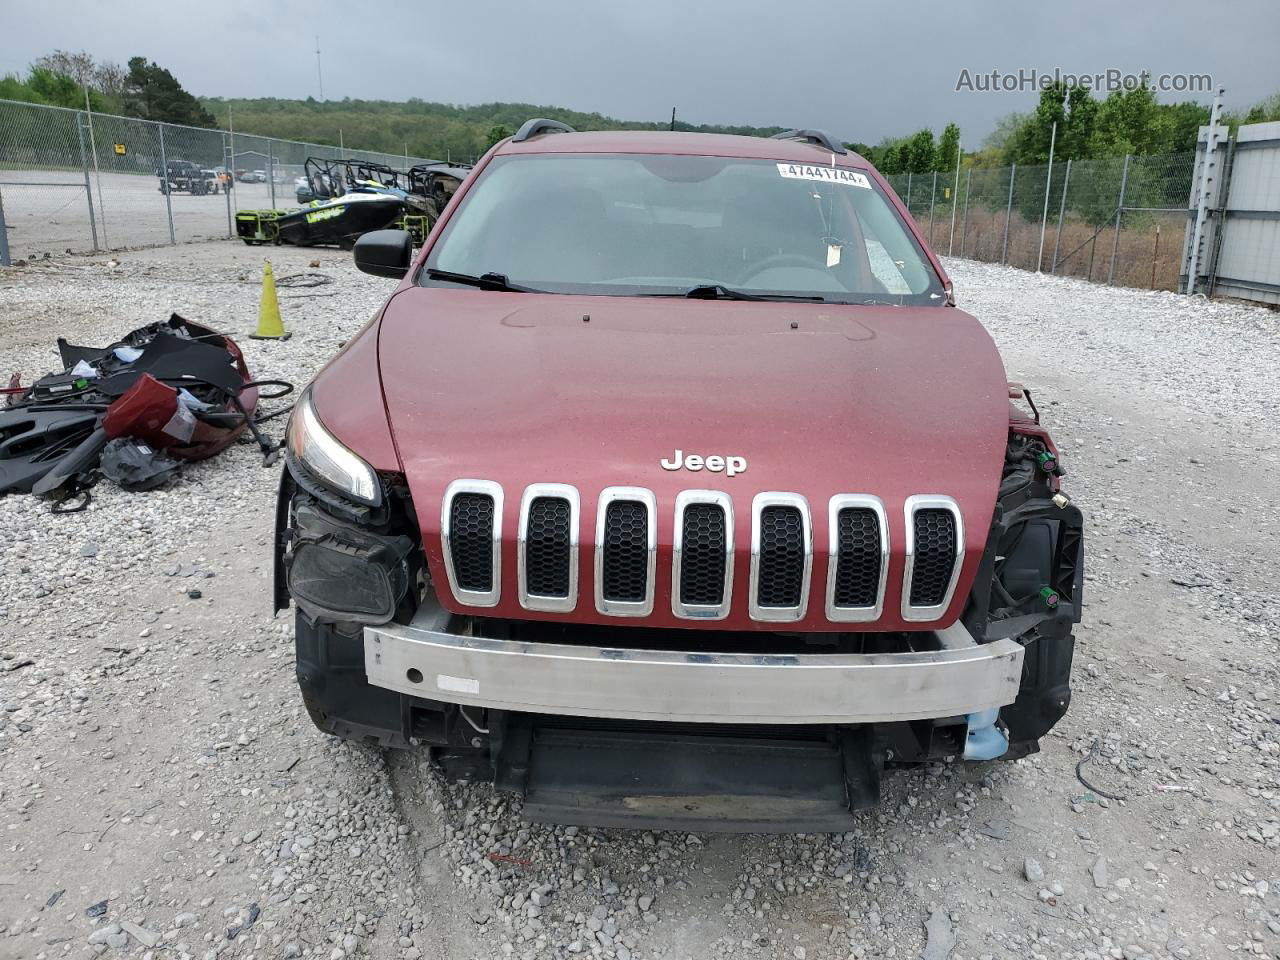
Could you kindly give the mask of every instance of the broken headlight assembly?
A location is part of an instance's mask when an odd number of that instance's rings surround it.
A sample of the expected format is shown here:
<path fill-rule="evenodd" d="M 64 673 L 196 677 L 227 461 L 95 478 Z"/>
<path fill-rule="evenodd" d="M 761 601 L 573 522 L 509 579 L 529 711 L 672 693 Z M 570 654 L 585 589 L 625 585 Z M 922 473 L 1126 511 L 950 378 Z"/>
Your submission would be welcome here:
<path fill-rule="evenodd" d="M 281 604 L 280 587 L 284 587 L 303 613 L 312 620 L 381 625 L 393 619 L 405 601 L 421 560 L 415 538 L 407 534 L 417 529 L 405 491 L 379 477 L 372 467 L 338 440 L 320 421 L 308 390 L 301 395 L 290 420 L 287 443 L 287 469 L 278 506 L 277 609 Z"/>
<path fill-rule="evenodd" d="M 287 448 L 290 456 L 314 477 L 339 494 L 363 504 L 376 507 L 381 503 L 382 495 L 377 475 L 368 464 L 334 437 L 322 424 L 312 404 L 310 389 L 306 389 L 300 396 L 289 422 Z"/>
<path fill-rule="evenodd" d="M 411 577 L 408 558 L 414 546 L 413 540 L 406 536 L 383 535 L 333 517 L 317 505 L 303 500 L 295 505 L 293 512 L 292 542 L 287 564 L 287 588 L 299 607 L 315 619 L 373 624 L 384 624 L 393 618 L 408 589 Z"/>

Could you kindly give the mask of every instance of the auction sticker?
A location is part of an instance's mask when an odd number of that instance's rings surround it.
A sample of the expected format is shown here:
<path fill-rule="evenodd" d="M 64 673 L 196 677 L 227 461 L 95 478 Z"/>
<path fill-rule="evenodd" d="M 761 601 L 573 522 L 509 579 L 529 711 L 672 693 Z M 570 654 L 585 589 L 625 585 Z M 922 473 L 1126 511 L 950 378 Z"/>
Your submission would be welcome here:
<path fill-rule="evenodd" d="M 777 167 L 779 174 L 786 178 L 838 183 L 872 189 L 868 178 L 862 173 L 838 167 L 778 162 Z"/>

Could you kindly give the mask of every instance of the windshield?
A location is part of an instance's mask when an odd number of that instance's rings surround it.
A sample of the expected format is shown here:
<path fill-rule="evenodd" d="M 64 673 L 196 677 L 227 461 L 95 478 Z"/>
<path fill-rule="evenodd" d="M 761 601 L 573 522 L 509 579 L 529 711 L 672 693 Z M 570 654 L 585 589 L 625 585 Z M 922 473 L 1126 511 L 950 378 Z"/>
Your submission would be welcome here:
<path fill-rule="evenodd" d="M 457 277 L 496 277 L 526 291 L 612 295 L 702 295 L 709 287 L 722 294 L 813 298 L 829 302 L 942 304 L 944 296 L 937 274 L 885 195 L 870 177 L 849 168 L 724 157 L 649 155 L 542 155 L 495 157 L 469 192 L 430 252 L 422 283 L 455 283 Z"/>

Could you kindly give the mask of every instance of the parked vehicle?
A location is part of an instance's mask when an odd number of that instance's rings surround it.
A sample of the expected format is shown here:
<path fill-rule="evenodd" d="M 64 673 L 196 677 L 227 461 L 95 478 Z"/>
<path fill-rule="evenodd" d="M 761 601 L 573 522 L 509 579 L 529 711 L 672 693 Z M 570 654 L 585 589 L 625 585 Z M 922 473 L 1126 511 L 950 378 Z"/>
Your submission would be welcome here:
<path fill-rule="evenodd" d="M 163 171 L 157 166 L 156 173 L 160 181 L 158 189 L 162 193 L 189 193 L 195 195 L 202 195 L 211 192 L 211 184 L 205 172 L 196 164 L 190 161 L 179 159 L 170 159 Z"/>
<path fill-rule="evenodd" d="M 433 163 L 413 166 L 408 171 L 408 192 L 427 201 L 433 218 L 439 215 L 462 183 L 471 172 L 471 166 L 445 163 Z"/>
<path fill-rule="evenodd" d="M 411 230 L 420 242 L 426 231 L 422 222 L 426 218 L 409 215 L 409 206 L 404 197 L 378 190 L 358 188 L 331 199 L 317 200 L 297 210 L 238 210 L 236 217 L 237 234 L 246 244 L 281 243 L 302 246 L 337 245 L 348 249 L 365 233 L 394 226 Z"/>
<path fill-rule="evenodd" d="M 379 230 L 355 243 L 359 269 L 401 281 L 380 312 L 310 384 L 293 411 L 276 517 L 276 609 L 295 604 L 296 670 L 304 704 L 319 729 L 361 742 L 425 750 L 442 773 L 523 794 L 525 816 L 554 823 L 837 832 L 852 828 L 851 810 L 878 803 L 883 769 L 946 759 L 1014 759 L 1031 753 L 1069 707 L 1073 633 L 1083 596 L 1082 514 L 1063 491 L 1059 455 L 1025 388 L 1008 383 L 998 350 L 978 320 L 956 308 L 950 279 L 899 199 L 872 165 L 818 131 L 791 131 L 772 139 L 669 132 L 577 133 L 540 119 L 489 151 L 415 258 L 407 233 Z"/>

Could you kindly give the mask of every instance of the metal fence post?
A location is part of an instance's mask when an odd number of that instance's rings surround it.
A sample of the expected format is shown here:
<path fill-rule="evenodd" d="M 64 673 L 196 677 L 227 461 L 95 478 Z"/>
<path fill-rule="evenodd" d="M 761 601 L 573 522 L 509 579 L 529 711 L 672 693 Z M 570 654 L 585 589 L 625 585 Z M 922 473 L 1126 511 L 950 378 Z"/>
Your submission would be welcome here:
<path fill-rule="evenodd" d="M 225 196 L 227 227 L 227 238 L 231 239 L 233 235 L 233 225 L 231 193 L 235 183 L 234 160 L 228 140 L 227 135 L 223 133 L 224 165 L 229 175 L 227 188 L 224 192 Z"/>
<path fill-rule="evenodd" d="M 964 209 L 962 221 L 962 242 L 960 254 L 961 259 L 965 256 L 967 233 L 967 213 L 971 191 L 971 184 L 973 168 L 970 167 L 966 176 L 966 187 Z"/>
<path fill-rule="evenodd" d="M 1006 216 L 1006 222 L 1004 230 L 1002 248 L 1001 265 L 1006 263 L 1013 194 L 1016 171 L 1016 162 L 1010 167 L 1010 178 Z"/>
<path fill-rule="evenodd" d="M 107 219 L 105 215 L 105 207 L 100 174 L 100 167 L 96 145 L 96 136 L 93 123 L 92 114 L 86 109 L 85 116 L 89 132 L 90 144 L 90 153 L 93 161 L 95 181 L 98 189 L 98 196 L 99 210 L 101 217 L 103 247 L 109 251 L 109 239 L 107 229 Z M 89 104 L 86 87 L 86 108 Z"/>
<path fill-rule="evenodd" d="M 911 209 L 912 178 L 912 172 L 908 170 L 908 180 L 905 204 L 909 213 Z"/>
<path fill-rule="evenodd" d="M 84 131 L 84 116 L 77 111 L 76 118 L 76 123 L 79 142 L 81 164 L 84 176 L 84 183 L 86 195 L 94 253 L 99 250 L 93 195 L 87 158 L 85 150 Z"/>
<path fill-rule="evenodd" d="M 275 182 L 274 171 L 273 140 L 267 139 L 267 174 L 270 187 L 270 196 L 272 208 L 276 208 Z"/>
<path fill-rule="evenodd" d="M 948 256 L 952 256 L 954 245 L 954 239 L 956 215 L 956 209 L 959 199 L 959 177 L 962 149 L 958 142 L 954 180 L 952 190 Z"/>
<path fill-rule="evenodd" d="M 1113 240 L 1113 246 L 1109 268 L 1108 285 L 1113 284 L 1120 235 L 1130 161 L 1131 157 L 1126 154 L 1121 181 Z"/>
<path fill-rule="evenodd" d="M 1197 181 L 1192 187 L 1195 213 L 1193 225 L 1189 239 L 1190 246 L 1184 251 L 1184 266 L 1186 274 L 1186 286 L 1184 292 L 1189 295 L 1195 292 L 1201 265 L 1203 261 L 1201 247 L 1209 221 L 1211 190 L 1226 203 L 1227 198 L 1217 188 L 1215 175 L 1218 161 L 1219 126 L 1224 89 L 1220 87 L 1217 91 L 1212 105 L 1205 143 L 1205 152 Z M 1214 230 L 1215 238 L 1220 242 L 1220 230 Z"/>
<path fill-rule="evenodd" d="M 937 175 L 937 171 L 933 171 L 929 216 L 929 242 L 931 247 L 933 244 L 934 214 L 936 197 Z"/>
<path fill-rule="evenodd" d="M 1039 242 L 1036 272 L 1041 272 L 1044 247 L 1047 224 L 1047 212 L 1049 204 L 1056 137 L 1057 122 L 1055 122 L 1052 129 L 1047 171 L 1044 201 L 1042 211 L 1042 219 Z"/>
<path fill-rule="evenodd" d="M 1072 161 L 1069 157 L 1065 170 L 1063 188 L 1061 197 L 1060 208 L 1051 265 L 1051 275 L 1056 273 L 1062 230 L 1070 178 Z"/>
<path fill-rule="evenodd" d="M 4 214 L 3 195 L 0 193 L 0 267 L 9 267 L 12 265 L 7 236 L 7 227 Z"/>
<path fill-rule="evenodd" d="M 176 245 L 176 238 L 174 226 L 170 186 L 163 124 L 157 124 L 161 164 L 161 180 L 165 201 L 168 221 L 168 225 L 171 245 Z"/>

